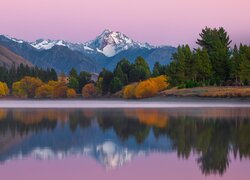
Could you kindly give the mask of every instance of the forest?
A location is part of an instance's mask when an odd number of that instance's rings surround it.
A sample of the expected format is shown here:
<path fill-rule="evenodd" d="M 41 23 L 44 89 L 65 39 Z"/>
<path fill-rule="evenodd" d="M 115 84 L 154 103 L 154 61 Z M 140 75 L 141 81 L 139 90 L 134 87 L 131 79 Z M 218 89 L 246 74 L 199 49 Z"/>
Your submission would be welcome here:
<path fill-rule="evenodd" d="M 232 42 L 227 32 L 222 28 L 209 28 L 207 27 L 202 30 L 196 42 L 197 48 L 191 49 L 189 45 L 182 45 L 178 47 L 176 52 L 172 56 L 172 62 L 167 65 L 163 65 L 157 62 L 154 65 L 153 69 L 151 70 L 146 60 L 142 57 L 137 57 L 133 63 L 124 58 L 118 63 L 113 71 L 102 69 L 96 82 L 91 79 L 91 73 L 83 71 L 78 73 L 73 67 L 67 77 L 69 81 L 64 81 L 58 80 L 58 77 L 67 76 L 62 74 L 58 76 L 54 69 L 50 69 L 44 70 L 37 67 L 29 67 L 21 64 L 18 68 L 14 66 L 9 69 L 0 66 L 0 97 L 6 96 L 10 93 L 16 97 L 44 98 L 75 97 L 80 94 L 86 98 L 115 95 L 128 99 L 137 99 L 155 96 L 161 91 L 175 87 L 179 89 L 186 88 L 213 86 L 217 87 L 232 86 L 246 86 L 250 84 L 250 46 L 241 44 L 232 48 L 231 44 Z"/>

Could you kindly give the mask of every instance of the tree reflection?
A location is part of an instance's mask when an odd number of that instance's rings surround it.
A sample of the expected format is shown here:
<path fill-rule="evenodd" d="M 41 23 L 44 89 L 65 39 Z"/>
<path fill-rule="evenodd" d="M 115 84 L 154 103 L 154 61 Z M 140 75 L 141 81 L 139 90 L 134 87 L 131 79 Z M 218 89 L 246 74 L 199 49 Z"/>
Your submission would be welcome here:
<path fill-rule="evenodd" d="M 130 137 L 134 137 L 138 143 L 143 143 L 144 141 L 147 137 L 149 133 L 150 128 L 149 126 L 144 124 L 139 121 L 138 120 L 136 116 L 129 117 L 125 116 L 123 111 L 115 110 L 117 111 L 115 111 L 111 113 L 103 111 L 99 111 L 99 112 L 97 116 L 97 120 L 100 127 L 103 131 L 107 130 L 111 128 L 113 129 L 119 138 L 123 141 L 127 140 Z"/>
<path fill-rule="evenodd" d="M 229 155 L 230 157 L 230 152 L 235 154 L 234 155 L 236 159 L 238 153 L 240 158 L 245 157 L 250 157 L 250 137 L 250 122 L 247 117 L 243 115 L 235 117 L 228 117 L 227 111 L 224 118 L 222 113 L 218 118 L 212 114 L 212 119 L 210 116 L 198 117 L 192 117 L 188 115 L 183 114 L 178 117 L 174 115 L 172 117 L 170 114 L 170 119 L 167 128 L 154 128 L 154 130 L 156 137 L 163 135 L 169 136 L 173 143 L 173 146 L 176 150 L 179 157 L 184 158 L 189 158 L 191 151 L 196 152 L 198 155 L 197 162 L 201 170 L 205 175 L 214 174 L 218 174 L 222 175 L 228 167 L 230 162 Z"/>
<path fill-rule="evenodd" d="M 179 158 L 188 159 L 191 153 L 197 153 L 197 162 L 203 174 L 207 175 L 212 174 L 218 174 L 222 175 L 228 169 L 230 162 L 230 155 L 233 154 L 233 159 L 238 157 L 241 159 L 250 157 L 250 110 L 242 108 L 240 109 L 235 108 L 219 109 L 201 109 L 131 109 L 95 110 L 93 109 L 77 110 L 8 110 L 0 109 L 0 138 L 7 133 L 11 132 L 13 136 L 18 135 L 25 135 L 31 133 L 37 133 L 41 131 L 52 131 L 59 125 L 63 126 L 67 125 L 73 134 L 79 129 L 83 131 L 87 128 L 94 126 L 99 127 L 99 130 L 104 132 L 113 131 L 120 140 L 124 142 L 131 138 L 135 140 L 139 146 L 145 142 L 149 136 L 150 132 L 153 132 L 155 138 L 168 137 L 171 141 L 172 147 L 176 152 Z"/>

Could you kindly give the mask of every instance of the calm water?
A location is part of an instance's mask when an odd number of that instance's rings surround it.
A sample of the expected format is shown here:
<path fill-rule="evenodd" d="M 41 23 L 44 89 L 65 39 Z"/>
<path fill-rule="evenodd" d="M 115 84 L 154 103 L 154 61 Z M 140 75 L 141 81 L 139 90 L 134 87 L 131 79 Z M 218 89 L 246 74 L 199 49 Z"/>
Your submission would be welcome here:
<path fill-rule="evenodd" d="M 75 180 L 114 179 L 118 180 L 133 179 L 153 180 L 170 179 L 190 179 L 194 180 L 207 179 L 227 179 L 250 180 L 250 108 L 239 107 L 231 108 L 223 108 L 155 108 L 145 109 L 141 108 L 133 109 L 15 109 L 0 109 L 0 180 L 52 180 L 56 179 L 65 180 L 71 179 Z"/>

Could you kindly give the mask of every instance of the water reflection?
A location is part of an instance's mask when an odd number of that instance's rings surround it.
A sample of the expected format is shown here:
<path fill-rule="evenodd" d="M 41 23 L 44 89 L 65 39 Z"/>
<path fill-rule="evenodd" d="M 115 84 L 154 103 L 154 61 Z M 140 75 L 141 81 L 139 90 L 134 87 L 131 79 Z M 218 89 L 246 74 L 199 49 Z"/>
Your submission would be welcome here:
<path fill-rule="evenodd" d="M 213 174 L 224 174 L 230 165 L 230 162 L 237 158 L 241 159 L 250 158 L 250 109 L 246 108 L 199 108 L 193 109 L 188 109 L 107 109 L 103 110 L 97 109 L 74 110 L 56 109 L 52 110 L 44 109 L 26 110 L 28 109 L 0 109 L 0 160 L 3 164 L 8 160 L 30 156 L 40 159 L 63 158 L 69 155 L 79 156 L 86 155 L 93 157 L 107 168 L 114 168 L 132 160 L 136 156 L 143 154 L 149 154 L 153 152 L 163 152 L 161 153 L 175 152 L 179 158 L 188 160 L 191 155 L 195 154 L 197 163 L 202 173 L 206 175 Z"/>

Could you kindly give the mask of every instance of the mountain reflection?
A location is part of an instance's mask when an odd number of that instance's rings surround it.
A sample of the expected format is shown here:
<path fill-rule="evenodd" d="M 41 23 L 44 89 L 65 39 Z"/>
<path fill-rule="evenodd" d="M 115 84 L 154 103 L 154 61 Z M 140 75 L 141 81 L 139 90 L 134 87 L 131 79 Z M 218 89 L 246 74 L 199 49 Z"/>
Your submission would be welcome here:
<path fill-rule="evenodd" d="M 171 151 L 175 151 L 180 159 L 188 159 L 193 153 L 197 155 L 197 163 L 203 174 L 207 175 L 212 174 L 218 174 L 222 175 L 227 169 L 232 161 L 238 158 L 250 158 L 250 109 L 246 108 L 199 108 L 193 109 L 189 109 L 87 109 L 82 110 L 48 109 L 15 109 L 11 110 L 5 109 L 0 109 L 0 161 L 3 163 L 8 160 L 32 155 L 39 159 L 58 158 L 62 158 L 68 155 L 88 155 L 94 158 L 108 168 L 114 168 L 132 160 L 136 156 L 142 154 L 149 154 L 153 152 L 161 152 L 166 153 Z"/>

